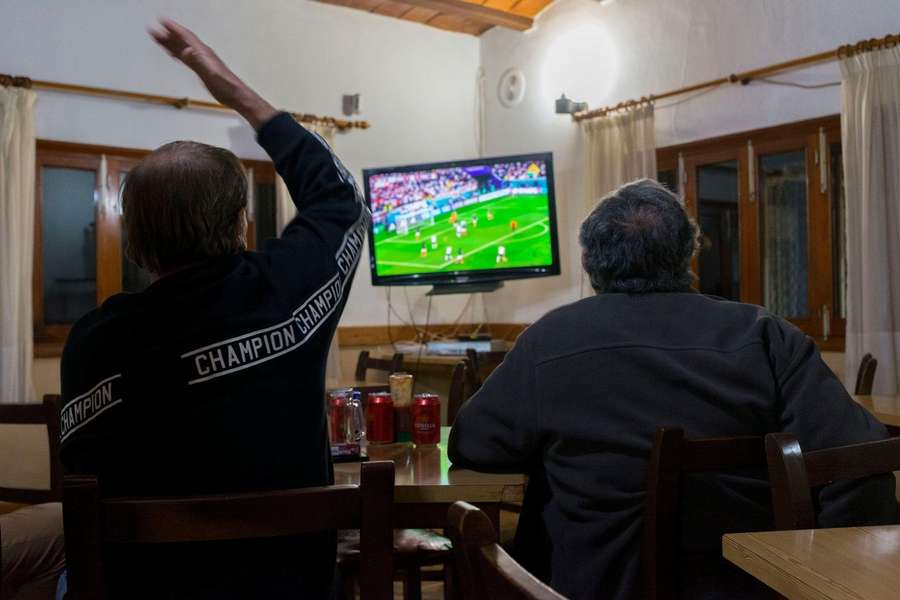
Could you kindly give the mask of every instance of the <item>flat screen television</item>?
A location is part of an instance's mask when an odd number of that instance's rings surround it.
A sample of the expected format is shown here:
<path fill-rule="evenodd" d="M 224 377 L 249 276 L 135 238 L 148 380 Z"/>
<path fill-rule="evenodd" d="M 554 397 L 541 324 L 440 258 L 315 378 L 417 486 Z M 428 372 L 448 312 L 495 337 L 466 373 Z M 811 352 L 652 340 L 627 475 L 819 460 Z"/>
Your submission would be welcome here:
<path fill-rule="evenodd" d="M 560 274 L 552 154 L 540 153 L 460 161 L 364 170 L 365 195 L 373 216 L 369 238 L 370 264 L 373 285 L 435 285 L 434 293 L 458 293 L 496 289 L 504 280 L 555 275 Z"/>

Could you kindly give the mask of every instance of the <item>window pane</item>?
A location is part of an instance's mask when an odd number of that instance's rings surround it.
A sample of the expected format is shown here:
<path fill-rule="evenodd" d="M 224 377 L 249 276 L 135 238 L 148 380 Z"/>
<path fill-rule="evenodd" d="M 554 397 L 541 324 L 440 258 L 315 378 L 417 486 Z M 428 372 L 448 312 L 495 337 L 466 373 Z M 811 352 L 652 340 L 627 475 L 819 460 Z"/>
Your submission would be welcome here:
<path fill-rule="evenodd" d="M 255 202 L 256 240 L 257 248 L 261 248 L 264 241 L 278 236 L 276 220 L 275 186 L 271 183 L 257 183 L 255 186 Z"/>
<path fill-rule="evenodd" d="M 51 167 L 42 167 L 40 175 L 42 179 L 42 264 L 44 311 L 44 323 L 49 324 L 66 324 L 73 323 L 86 313 L 96 307 L 97 286 L 96 281 L 96 236 L 95 203 L 96 172 L 91 170 Z"/>
<path fill-rule="evenodd" d="M 761 220 L 763 264 L 763 291 L 764 305 L 774 313 L 787 318 L 800 318 L 808 316 L 808 263 L 806 161 L 804 149 L 789 152 L 760 156 L 759 161 L 759 180 L 758 191 L 761 204 Z"/>
<path fill-rule="evenodd" d="M 150 273 L 140 267 L 126 256 L 127 244 L 127 232 L 123 219 L 121 228 L 122 250 L 122 288 L 124 292 L 136 293 L 145 290 L 152 282 Z M 124 188 L 127 172 L 120 172 L 119 206 L 122 206 L 121 192 Z"/>
<path fill-rule="evenodd" d="M 657 180 L 671 191 L 677 194 L 678 192 L 678 186 L 675 169 L 669 169 L 667 170 L 658 171 L 657 176 Z"/>
<path fill-rule="evenodd" d="M 842 147 L 840 143 L 835 143 L 830 146 L 831 159 L 830 172 L 832 239 L 833 297 L 834 315 L 841 318 L 846 318 L 846 273 L 847 269 L 846 258 L 846 204 L 843 173 L 842 156 Z"/>
<path fill-rule="evenodd" d="M 715 295 L 731 300 L 740 301 L 740 275 L 738 207 L 739 193 L 738 161 L 732 160 L 697 167 L 697 188 L 698 218 L 701 231 L 701 247 L 699 257 L 699 288 L 702 293 Z"/>

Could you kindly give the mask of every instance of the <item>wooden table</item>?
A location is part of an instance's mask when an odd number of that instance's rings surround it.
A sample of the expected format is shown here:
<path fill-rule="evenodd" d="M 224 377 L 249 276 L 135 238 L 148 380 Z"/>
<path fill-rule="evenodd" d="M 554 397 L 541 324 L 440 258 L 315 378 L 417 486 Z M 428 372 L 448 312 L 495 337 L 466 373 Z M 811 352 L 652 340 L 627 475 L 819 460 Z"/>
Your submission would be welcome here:
<path fill-rule="evenodd" d="M 900 427 L 900 395 L 895 396 L 877 395 L 858 395 L 853 398 L 868 409 L 881 422 L 885 425 L 896 427 Z"/>
<path fill-rule="evenodd" d="M 723 554 L 725 558 L 781 594 L 792 599 L 894 599 L 900 597 L 900 525 L 847 528 L 730 534 L 723 536 Z"/>
<path fill-rule="evenodd" d="M 486 512 L 499 532 L 499 513 L 501 505 L 522 502 L 527 476 L 520 474 L 492 474 L 452 468 L 447 453 L 447 442 L 450 427 L 443 427 L 440 445 L 427 447 L 415 447 L 411 444 L 369 445 L 368 450 L 370 460 L 393 460 L 395 464 L 395 509 L 394 518 L 396 528 L 445 528 L 447 510 L 453 502 L 463 500 L 472 503 Z M 360 463 L 339 463 L 334 465 L 335 484 L 359 484 Z"/>

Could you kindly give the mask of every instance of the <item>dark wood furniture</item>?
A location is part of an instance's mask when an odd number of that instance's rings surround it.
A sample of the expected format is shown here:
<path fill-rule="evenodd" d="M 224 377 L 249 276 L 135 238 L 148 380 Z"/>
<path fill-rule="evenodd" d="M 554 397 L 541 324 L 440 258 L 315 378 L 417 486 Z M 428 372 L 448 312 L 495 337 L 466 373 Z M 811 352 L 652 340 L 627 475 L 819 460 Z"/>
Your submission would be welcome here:
<path fill-rule="evenodd" d="M 854 395 L 871 395 L 874 378 L 878 362 L 870 353 L 866 353 L 861 360 L 856 379 Z"/>
<path fill-rule="evenodd" d="M 502 363 L 507 353 L 506 351 L 494 351 L 482 353 L 478 353 L 474 349 L 469 348 L 466 355 L 471 368 L 469 380 L 470 388 L 470 394 L 473 394 L 480 389 L 486 376 Z"/>
<path fill-rule="evenodd" d="M 0 486 L 0 502 L 8 502 L 18 504 L 37 504 L 60 501 L 62 497 L 62 470 L 59 461 L 60 430 L 59 411 L 61 398 L 57 395 L 45 395 L 42 404 L 0 404 L 0 424 L 46 425 L 49 448 L 49 489 L 16 488 Z M 0 531 L 0 564 L 2 564 L 2 531 Z M 2 572 L 0 572 L 0 598 L 3 598 Z"/>
<path fill-rule="evenodd" d="M 900 437 L 813 451 L 804 453 L 795 437 L 787 433 L 774 433 L 766 435 L 765 442 L 777 530 L 812 529 L 817 526 L 813 497 L 811 490 L 836 481 L 853 480 L 900 470 Z"/>
<path fill-rule="evenodd" d="M 355 378 L 360 381 L 365 381 L 368 369 L 374 370 L 383 371 L 389 374 L 395 372 L 403 371 L 403 353 L 394 353 L 391 359 L 386 359 L 371 356 L 369 351 L 364 350 L 360 352 L 355 373 Z"/>
<path fill-rule="evenodd" d="M 452 426 L 459 411 L 462 406 L 471 394 L 471 390 L 467 390 L 467 382 L 471 369 L 467 360 L 461 360 L 454 365 L 451 372 L 450 385 L 447 401 L 447 425 Z"/>
<path fill-rule="evenodd" d="M 409 443 L 370 445 L 368 449 L 370 460 L 391 460 L 396 466 L 394 501 L 396 506 L 393 528 L 398 529 L 412 529 L 445 528 L 448 509 L 453 502 L 467 500 L 478 506 L 499 530 L 501 508 L 509 504 L 521 503 L 527 478 L 524 474 L 485 473 L 452 467 L 447 456 L 447 445 L 450 427 L 442 427 L 440 444 L 433 446 L 415 446 Z M 360 463 L 341 463 L 334 466 L 336 483 L 355 483 L 359 481 Z M 422 580 L 429 580 L 432 576 L 443 578 L 445 574 L 438 571 L 421 571 Z"/>
<path fill-rule="evenodd" d="M 642 564 L 645 588 L 643 598 L 662 599 L 677 598 L 680 585 L 680 576 L 705 571 L 702 559 L 695 561 L 691 557 L 680 555 L 678 546 L 681 508 L 681 485 L 683 476 L 688 473 L 726 471 L 742 468 L 765 468 L 766 460 L 763 438 L 758 436 L 725 437 L 721 438 L 686 439 L 681 428 L 661 428 L 656 431 L 648 470 L 642 551 Z"/>
<path fill-rule="evenodd" d="M 529 573 L 520 565 L 499 545 L 496 532 L 489 518 L 479 509 L 465 502 L 455 502 L 448 511 L 448 533 L 454 545 L 454 555 L 461 591 L 464 598 L 476 600 L 559 600 L 563 597 Z"/>
<path fill-rule="evenodd" d="M 59 395 L 45 395 L 42 404 L 0 404 L 0 424 L 21 424 L 44 425 L 47 429 L 50 462 L 49 469 L 50 476 L 49 489 L 29 489 L 0 487 L 0 501 L 28 504 L 35 504 L 62 500 L 62 469 L 59 461 L 60 427 L 59 415 L 61 400 Z"/>
<path fill-rule="evenodd" d="M 96 477 L 65 476 L 63 490 L 69 600 L 102 600 L 106 597 L 103 552 L 104 545 L 178 543 L 276 537 L 339 529 L 357 528 L 361 530 L 360 586 L 362 599 L 392 600 L 392 502 L 394 483 L 394 465 L 389 462 L 372 462 L 362 465 L 359 485 L 344 485 L 253 493 L 227 494 L 174 498 L 146 498 L 100 499 Z"/>

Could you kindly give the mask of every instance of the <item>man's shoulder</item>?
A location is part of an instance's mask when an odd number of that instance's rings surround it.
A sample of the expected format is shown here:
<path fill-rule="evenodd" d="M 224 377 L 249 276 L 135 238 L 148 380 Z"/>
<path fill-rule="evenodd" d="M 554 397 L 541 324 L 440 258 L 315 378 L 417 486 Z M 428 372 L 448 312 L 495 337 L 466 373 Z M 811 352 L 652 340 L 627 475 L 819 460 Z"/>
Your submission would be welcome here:
<path fill-rule="evenodd" d="M 681 345 L 716 348 L 727 351 L 749 344 L 766 343 L 773 338 L 784 339 L 803 334 L 789 323 L 760 306 L 727 300 L 697 293 L 679 293 L 634 295 L 609 293 L 592 296 L 551 310 L 529 327 L 522 337 L 541 355 L 564 354 L 594 348 L 636 345 L 672 347 Z"/>
<path fill-rule="evenodd" d="M 77 320 L 70 331 L 66 345 L 82 343 L 97 333 L 106 331 L 134 315 L 141 308 L 143 294 L 137 293 L 120 293 L 110 297 L 100 306 L 90 311 Z"/>

